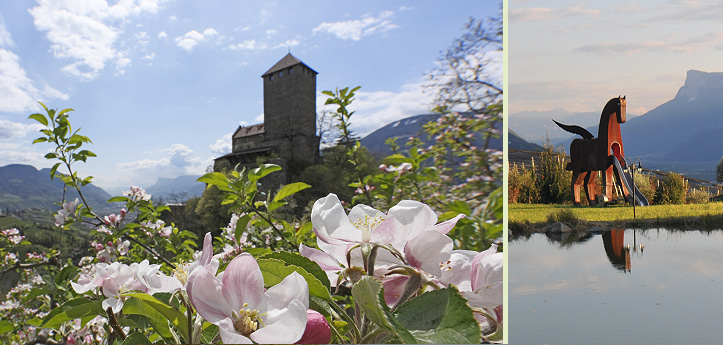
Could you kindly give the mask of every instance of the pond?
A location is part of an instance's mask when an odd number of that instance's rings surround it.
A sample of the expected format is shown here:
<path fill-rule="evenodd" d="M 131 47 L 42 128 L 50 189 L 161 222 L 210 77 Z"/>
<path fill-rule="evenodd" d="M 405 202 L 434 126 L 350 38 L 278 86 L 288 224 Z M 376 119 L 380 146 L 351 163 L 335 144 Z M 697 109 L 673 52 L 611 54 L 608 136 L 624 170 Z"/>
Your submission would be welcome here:
<path fill-rule="evenodd" d="M 513 240 L 508 244 L 509 284 L 509 344 L 654 343 L 690 344 L 695 343 L 721 343 L 723 329 L 723 231 L 673 231 L 662 229 L 635 230 L 617 229 L 596 234 L 586 234 L 576 238 L 557 235 L 535 234 L 528 238 Z"/>

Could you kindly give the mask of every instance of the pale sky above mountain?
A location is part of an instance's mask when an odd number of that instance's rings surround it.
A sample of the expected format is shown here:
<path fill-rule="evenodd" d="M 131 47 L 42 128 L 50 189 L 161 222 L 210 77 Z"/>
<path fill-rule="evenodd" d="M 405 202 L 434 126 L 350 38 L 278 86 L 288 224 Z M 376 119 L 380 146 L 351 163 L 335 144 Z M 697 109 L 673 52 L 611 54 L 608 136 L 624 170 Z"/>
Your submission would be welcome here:
<path fill-rule="evenodd" d="M 687 71 L 693 69 L 708 72 L 723 72 L 723 2 L 710 0 L 697 1 L 679 0 L 613 1 L 586 2 L 561 0 L 543 1 L 509 0 L 508 37 L 509 114 L 530 110 L 544 111 L 561 108 L 571 112 L 600 112 L 608 99 L 627 94 L 628 112 L 640 115 L 673 98 L 685 80 Z"/>
<path fill-rule="evenodd" d="M 96 184 L 113 192 L 134 185 L 150 186 L 159 177 L 204 173 L 214 158 L 230 151 L 230 136 L 239 124 L 258 124 L 263 118 L 261 75 L 289 51 L 318 72 L 317 91 L 361 85 L 352 122 L 356 133 L 364 134 L 397 119 L 430 111 L 432 95 L 423 91 L 424 74 L 435 67 L 435 60 L 462 32 L 469 17 L 486 18 L 497 13 L 501 2 L 468 0 L 450 3 L 435 1 L 369 1 L 365 2 L 291 1 L 75 0 L 17 0 L 0 2 L 0 166 L 13 163 L 31 164 L 39 168 L 52 166 L 42 157 L 51 147 L 44 144 L 30 145 L 39 127 L 26 117 L 41 110 L 37 100 L 52 108 L 73 108 L 71 123 L 94 141 L 89 148 L 100 156 L 77 166 L 81 176 L 94 175 Z M 316 106 L 321 107 L 325 98 L 320 95 Z"/>

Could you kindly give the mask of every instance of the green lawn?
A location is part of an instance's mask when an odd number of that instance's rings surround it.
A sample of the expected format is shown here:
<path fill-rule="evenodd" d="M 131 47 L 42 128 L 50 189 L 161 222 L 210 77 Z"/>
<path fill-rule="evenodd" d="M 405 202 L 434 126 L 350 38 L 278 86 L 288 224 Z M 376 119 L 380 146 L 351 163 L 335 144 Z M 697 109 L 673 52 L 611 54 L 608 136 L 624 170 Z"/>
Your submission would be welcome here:
<path fill-rule="evenodd" d="M 589 206 L 577 207 L 570 205 L 526 204 L 508 204 L 508 222 L 513 223 L 536 223 L 547 222 L 548 215 L 564 209 L 571 210 L 578 219 L 589 221 L 612 222 L 633 219 L 633 206 L 627 206 L 587 207 Z M 706 204 L 664 205 L 656 205 L 644 207 L 637 206 L 635 209 L 636 219 L 661 219 L 695 217 L 707 215 L 723 215 L 723 202 L 715 202 Z"/>

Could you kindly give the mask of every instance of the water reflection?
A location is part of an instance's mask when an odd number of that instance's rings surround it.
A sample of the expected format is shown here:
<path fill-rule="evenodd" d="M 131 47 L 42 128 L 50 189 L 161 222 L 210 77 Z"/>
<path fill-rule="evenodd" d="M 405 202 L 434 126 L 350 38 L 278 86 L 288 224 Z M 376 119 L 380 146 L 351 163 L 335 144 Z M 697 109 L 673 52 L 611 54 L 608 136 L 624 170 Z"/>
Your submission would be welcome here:
<path fill-rule="evenodd" d="M 534 234 L 526 239 L 513 240 L 508 244 L 509 266 L 509 290 L 510 344 L 545 343 L 561 344 L 592 343 L 719 343 L 720 328 L 719 321 L 723 318 L 723 259 L 720 255 L 723 244 L 723 231 L 672 231 L 664 229 L 643 230 L 618 228 L 612 230 L 578 234 Z"/>
<path fill-rule="evenodd" d="M 603 246 L 608 259 L 613 266 L 614 267 L 625 272 L 631 272 L 630 247 L 624 245 L 624 239 L 625 229 L 614 229 L 602 234 Z"/>

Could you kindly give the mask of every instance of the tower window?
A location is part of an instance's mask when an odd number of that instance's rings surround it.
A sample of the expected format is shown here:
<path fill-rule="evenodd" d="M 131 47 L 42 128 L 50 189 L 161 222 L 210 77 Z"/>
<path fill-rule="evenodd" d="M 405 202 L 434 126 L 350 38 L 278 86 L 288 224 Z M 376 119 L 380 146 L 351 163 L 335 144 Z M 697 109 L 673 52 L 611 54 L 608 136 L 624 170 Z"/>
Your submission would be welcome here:
<path fill-rule="evenodd" d="M 279 78 L 282 77 L 283 77 L 283 71 L 280 71 L 279 74 Z"/>
<path fill-rule="evenodd" d="M 273 80 L 274 78 L 273 79 L 273 75 L 272 73 L 269 77 L 269 80 Z"/>
<path fill-rule="evenodd" d="M 293 68 L 289 68 L 289 74 L 292 74 L 293 72 Z"/>

